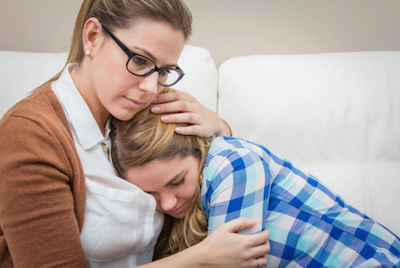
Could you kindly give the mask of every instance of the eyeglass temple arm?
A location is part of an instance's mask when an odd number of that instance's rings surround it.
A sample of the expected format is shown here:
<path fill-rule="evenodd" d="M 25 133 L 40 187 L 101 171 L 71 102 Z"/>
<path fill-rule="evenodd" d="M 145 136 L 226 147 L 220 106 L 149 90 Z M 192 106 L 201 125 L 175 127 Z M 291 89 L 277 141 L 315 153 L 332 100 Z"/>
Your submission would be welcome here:
<path fill-rule="evenodd" d="M 132 57 L 133 52 L 124 45 L 112 32 L 108 30 L 108 28 L 103 25 L 102 26 L 103 28 L 108 34 L 120 47 L 127 55 L 128 57 Z"/>

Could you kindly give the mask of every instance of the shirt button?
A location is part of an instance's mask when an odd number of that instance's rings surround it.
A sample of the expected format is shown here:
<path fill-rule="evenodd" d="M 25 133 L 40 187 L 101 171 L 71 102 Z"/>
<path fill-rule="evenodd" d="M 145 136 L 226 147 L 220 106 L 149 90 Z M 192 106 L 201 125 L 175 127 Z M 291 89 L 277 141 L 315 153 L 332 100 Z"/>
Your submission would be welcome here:
<path fill-rule="evenodd" d="M 104 142 L 101 143 L 102 146 L 106 146 L 106 143 Z"/>

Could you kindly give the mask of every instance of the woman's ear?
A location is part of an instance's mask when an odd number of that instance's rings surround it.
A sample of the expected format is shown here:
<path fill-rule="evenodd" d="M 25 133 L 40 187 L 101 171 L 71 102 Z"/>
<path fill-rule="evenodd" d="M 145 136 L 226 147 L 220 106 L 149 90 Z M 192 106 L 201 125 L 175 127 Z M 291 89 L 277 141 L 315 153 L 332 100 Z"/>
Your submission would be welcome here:
<path fill-rule="evenodd" d="M 93 56 L 93 55 L 96 51 L 97 47 L 98 49 L 100 39 L 103 37 L 102 31 L 102 27 L 100 22 L 97 18 L 91 17 L 86 22 L 83 29 L 82 36 L 83 46 L 85 55 L 89 56 Z"/>

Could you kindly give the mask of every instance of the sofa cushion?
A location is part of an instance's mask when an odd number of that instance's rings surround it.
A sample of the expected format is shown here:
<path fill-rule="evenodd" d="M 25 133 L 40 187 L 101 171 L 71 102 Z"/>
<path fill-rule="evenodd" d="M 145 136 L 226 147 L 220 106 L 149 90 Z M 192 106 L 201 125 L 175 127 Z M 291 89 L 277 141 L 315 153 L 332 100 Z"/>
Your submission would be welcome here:
<path fill-rule="evenodd" d="M 0 51 L 0 117 L 14 104 L 28 94 L 34 89 L 48 80 L 63 68 L 67 58 L 67 53 L 38 53 L 28 52 Z M 186 45 L 178 62 L 179 66 L 184 70 L 185 74 L 184 78 L 178 83 L 174 87 L 183 91 L 187 91 L 197 98 L 202 103 L 209 108 L 215 111 L 217 103 L 217 71 L 216 66 L 208 50 L 197 46 Z"/>
<path fill-rule="evenodd" d="M 185 76 L 175 85 L 173 87 L 180 90 L 188 92 L 195 97 L 204 105 L 214 111 L 217 109 L 217 93 L 218 81 L 217 68 L 213 59 L 210 53 L 207 49 L 190 45 L 186 45 L 183 50 L 180 58 L 178 64 L 185 73 Z"/>
<path fill-rule="evenodd" d="M 400 175 L 400 74 L 400 51 L 375 52 L 333 53 L 306 55 L 267 55 L 240 57 L 225 61 L 219 69 L 219 94 L 218 113 L 230 124 L 235 135 L 249 139 L 262 144 L 284 158 L 288 159 L 304 170 L 311 171 L 332 189 L 344 197 L 351 204 L 396 232 L 400 235 L 400 210 L 392 210 L 400 204 Z"/>

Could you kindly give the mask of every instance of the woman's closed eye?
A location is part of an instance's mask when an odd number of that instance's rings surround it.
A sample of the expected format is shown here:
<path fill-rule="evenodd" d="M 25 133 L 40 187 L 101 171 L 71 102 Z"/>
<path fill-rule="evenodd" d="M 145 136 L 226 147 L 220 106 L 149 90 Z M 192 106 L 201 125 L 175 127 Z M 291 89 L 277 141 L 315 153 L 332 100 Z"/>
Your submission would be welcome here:
<path fill-rule="evenodd" d="M 165 69 L 161 69 L 160 76 L 168 76 L 168 74 L 170 74 L 172 72 L 171 69 L 163 68 Z"/>
<path fill-rule="evenodd" d="M 133 63 L 137 65 L 138 66 L 145 66 L 149 65 L 149 60 L 146 59 L 141 56 L 137 55 L 135 55 L 132 59 Z"/>

